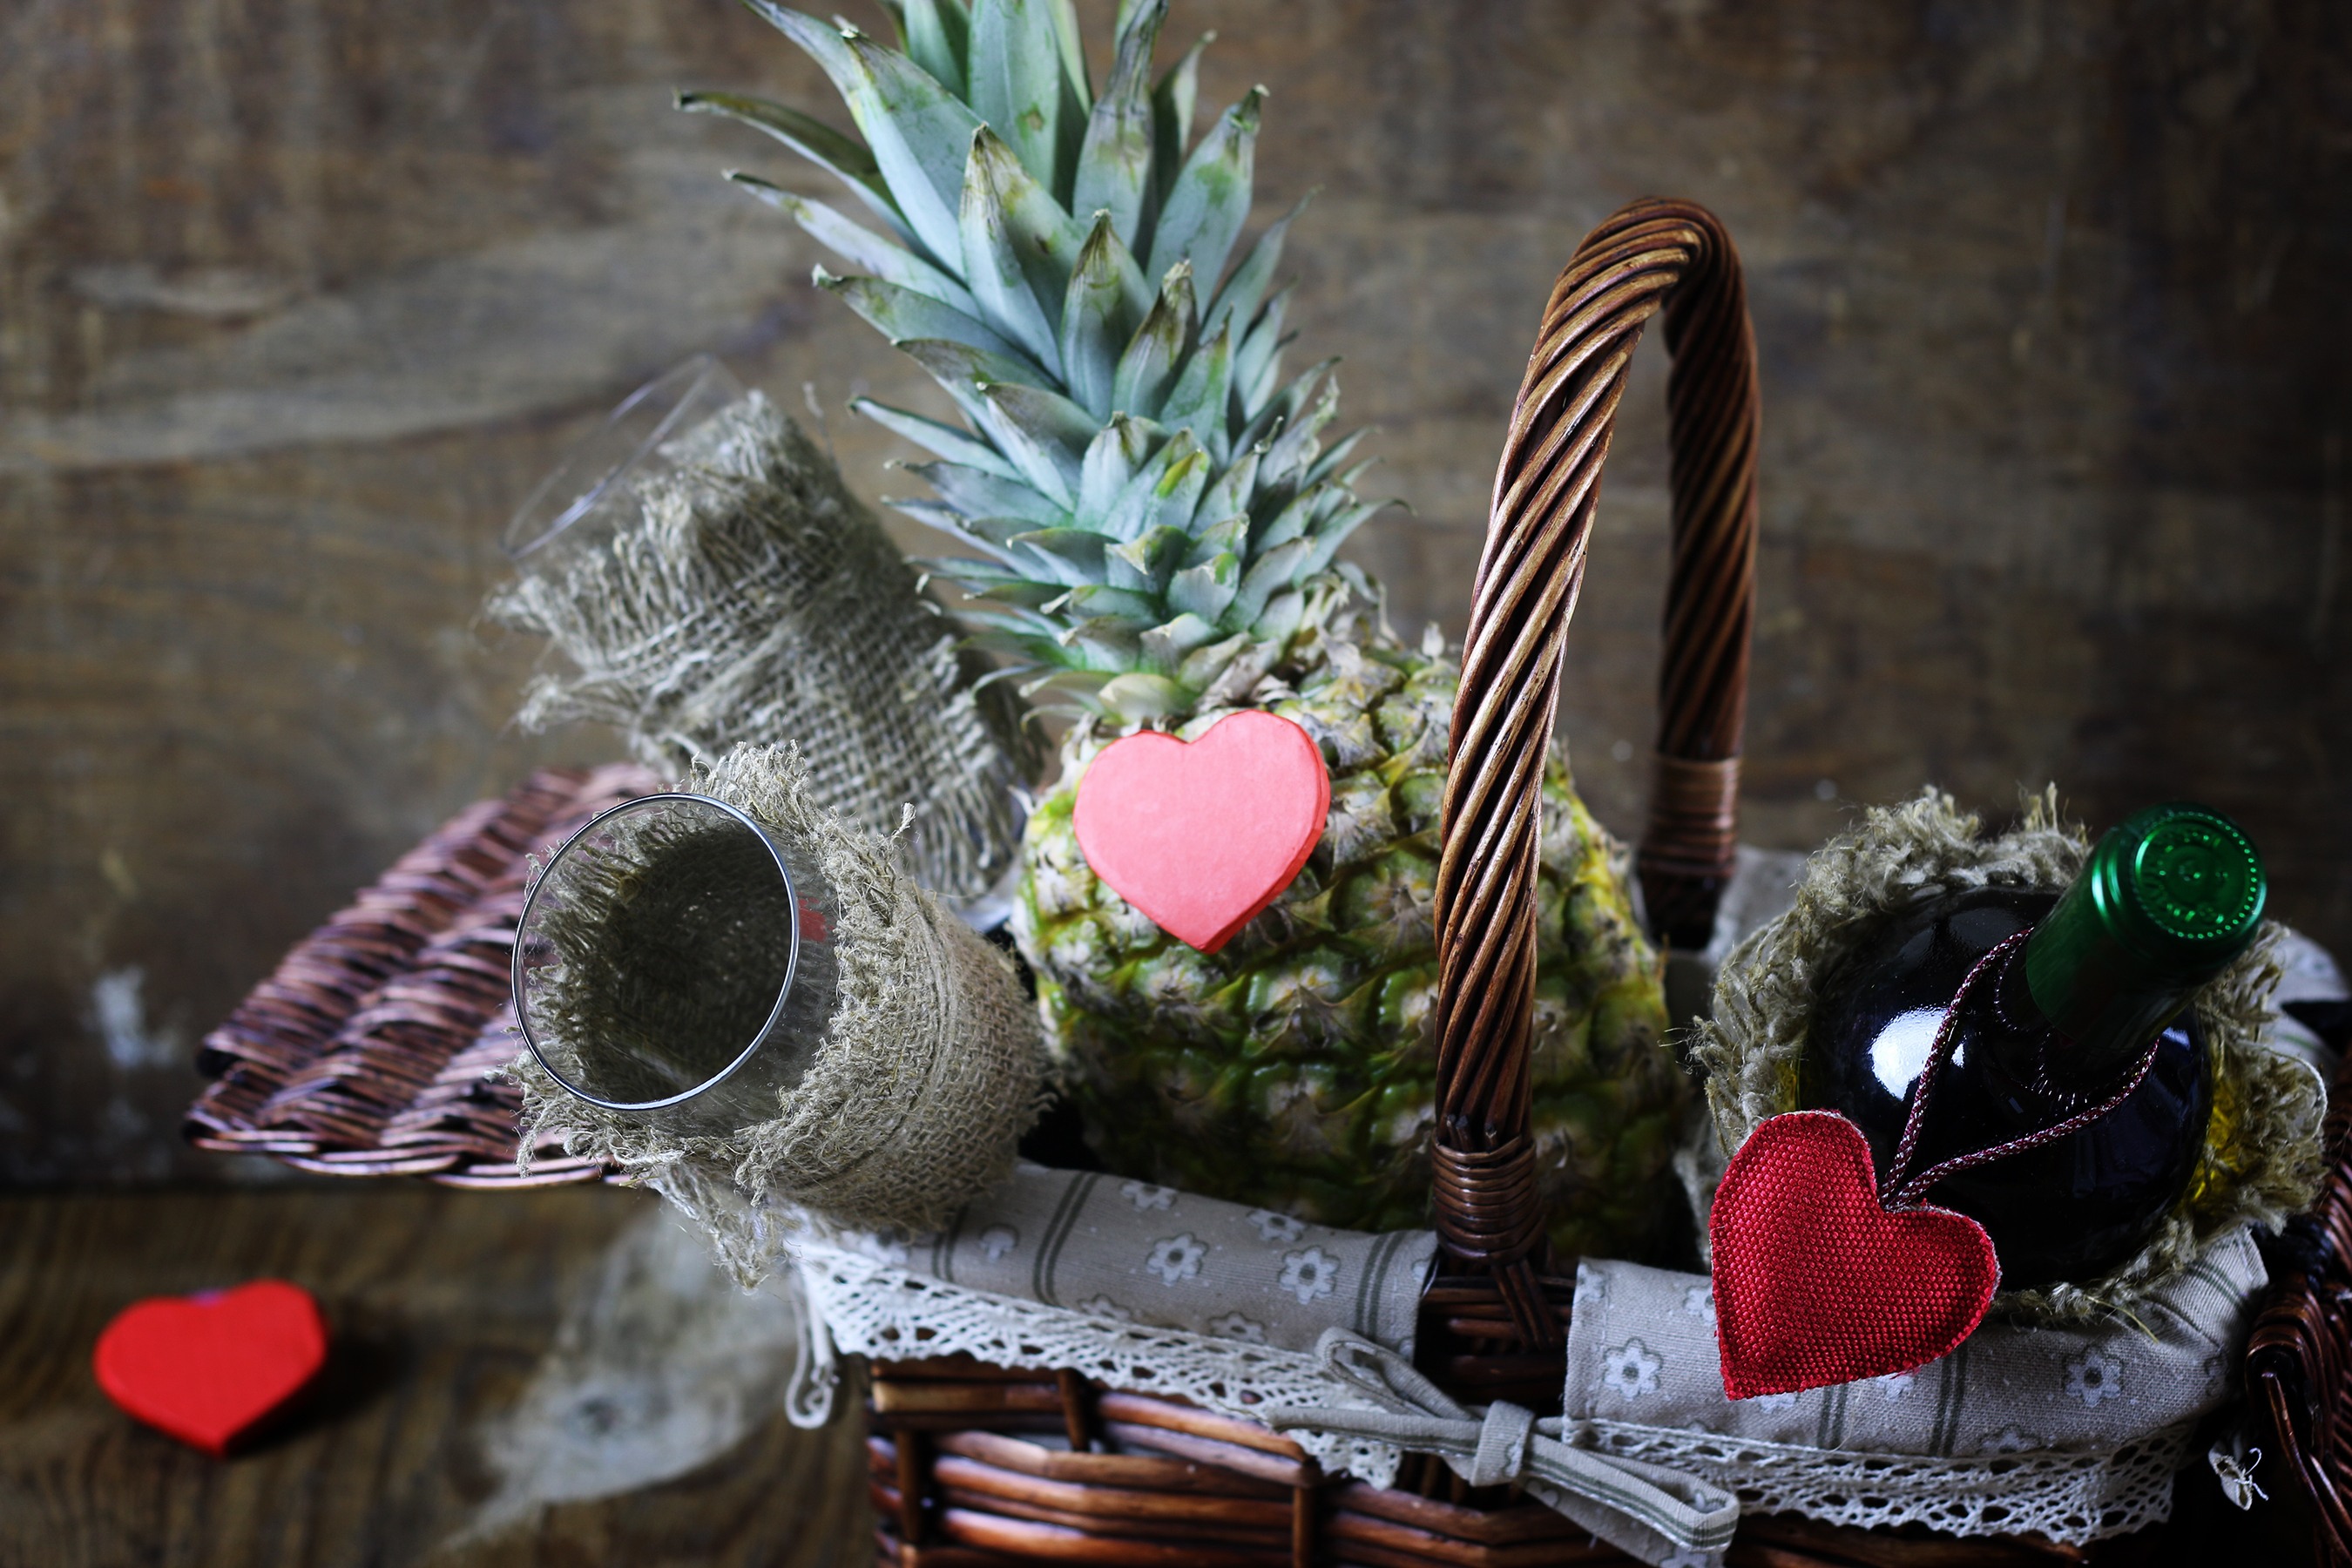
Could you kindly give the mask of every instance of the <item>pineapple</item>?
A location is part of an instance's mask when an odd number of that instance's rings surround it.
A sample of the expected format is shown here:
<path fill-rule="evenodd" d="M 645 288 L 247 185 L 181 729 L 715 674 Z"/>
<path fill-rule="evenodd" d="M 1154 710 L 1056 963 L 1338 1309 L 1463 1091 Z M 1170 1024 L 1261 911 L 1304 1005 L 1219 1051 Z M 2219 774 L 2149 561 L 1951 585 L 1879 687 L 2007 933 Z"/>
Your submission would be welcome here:
<path fill-rule="evenodd" d="M 1192 145 L 1200 45 L 1155 82 L 1148 76 L 1166 0 L 1124 0 L 1108 82 L 1094 95 L 1069 0 L 892 0 L 899 48 L 761 0 L 750 3 L 831 76 L 863 139 L 778 104 L 726 94 L 688 94 L 680 103 L 757 126 L 839 178 L 870 223 L 748 175 L 735 174 L 847 264 L 815 278 L 928 370 L 964 416 L 960 427 L 862 399 L 854 406 L 936 456 L 915 468 L 936 496 L 895 503 L 970 552 L 925 564 L 968 595 L 960 615 L 1040 710 L 1071 715 L 1060 782 L 1030 817 L 1013 924 L 1054 1044 L 1097 1151 L 1113 1171 L 1345 1226 L 1381 1228 L 1419 1223 L 1426 1214 L 1435 1065 L 1428 1026 L 1439 979 L 1431 923 L 1447 732 L 1458 671 L 1434 634 L 1409 647 L 1388 629 L 1375 586 L 1334 552 L 1380 505 L 1356 497 L 1359 433 L 1322 445 L 1338 409 L 1329 363 L 1284 379 L 1286 289 L 1274 280 L 1293 212 L 1270 225 L 1229 268 L 1247 212 L 1263 89 L 1247 94 Z M 1622 851 L 1584 810 L 1558 756 L 1546 774 L 1534 1121 L 1554 1244 L 1564 1252 L 1620 1251 L 1652 1227 L 1685 1086 L 1666 1049 L 1659 963 L 1632 917 Z M 1332 775 L 1329 822 L 1307 868 L 1276 903 L 1213 956 L 1168 937 L 1090 873 L 1071 826 L 1076 781 L 1098 748 L 1144 725 L 1191 737 L 1245 706 L 1291 718 L 1318 742 Z"/>

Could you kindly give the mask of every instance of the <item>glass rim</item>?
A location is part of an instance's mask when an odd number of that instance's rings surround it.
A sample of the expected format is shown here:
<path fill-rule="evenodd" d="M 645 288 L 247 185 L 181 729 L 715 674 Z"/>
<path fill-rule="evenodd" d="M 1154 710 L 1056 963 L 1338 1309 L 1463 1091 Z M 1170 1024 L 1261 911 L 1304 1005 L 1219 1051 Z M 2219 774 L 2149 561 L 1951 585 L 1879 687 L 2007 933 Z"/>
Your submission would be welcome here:
<path fill-rule="evenodd" d="M 609 411 L 597 429 L 572 445 L 512 513 L 499 543 L 509 559 L 519 563 L 556 541 L 603 501 L 620 479 L 677 432 L 676 427 L 693 401 L 691 393 L 715 372 L 726 374 L 724 365 L 713 353 L 698 352 L 640 385 Z M 520 525 L 542 505 L 551 491 L 566 482 L 573 464 L 656 395 L 675 383 L 684 388 L 649 434 L 612 464 L 566 506 L 561 514 L 526 541 L 518 542 L 515 536 Z"/>
<path fill-rule="evenodd" d="M 518 922 L 510 957 L 510 997 L 526 1047 L 539 1064 L 564 1090 L 600 1109 L 626 1112 L 648 1112 L 678 1106 L 713 1090 L 740 1069 L 777 1031 L 796 979 L 801 936 L 799 891 L 783 854 L 768 831 L 744 811 L 717 797 L 683 791 L 665 791 L 625 801 L 598 813 L 562 842 L 532 881 Z M 525 934 L 551 874 L 583 838 L 612 818 L 652 805 L 684 803 L 713 807 L 749 829 L 769 855 L 783 882 L 793 918 L 787 921 L 790 946 L 784 975 L 769 1016 L 748 1044 L 718 1073 L 675 1095 L 650 1100 L 625 1101 L 599 1096 L 575 1083 L 553 1064 L 532 1029 L 523 991 Z"/>

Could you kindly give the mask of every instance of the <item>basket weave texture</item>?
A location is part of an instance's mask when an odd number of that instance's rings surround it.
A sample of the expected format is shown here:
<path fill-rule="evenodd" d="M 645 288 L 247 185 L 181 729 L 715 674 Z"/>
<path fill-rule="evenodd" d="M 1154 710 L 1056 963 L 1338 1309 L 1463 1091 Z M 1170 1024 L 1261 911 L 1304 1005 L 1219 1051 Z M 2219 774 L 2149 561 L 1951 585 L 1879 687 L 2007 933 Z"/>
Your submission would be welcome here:
<path fill-rule="evenodd" d="M 1697 946 L 1731 867 L 1753 584 L 1757 410 L 1754 354 L 1735 252 L 1713 216 L 1686 203 L 1631 205 L 1589 237 L 1555 286 L 1507 437 L 1455 712 L 1438 919 L 1444 974 L 1434 1217 L 1444 1253 L 1422 1305 L 1420 1363 L 1466 1402 L 1503 1399 L 1557 1413 L 1574 1268 L 1545 1254 L 1527 1130 L 1537 764 L 1551 733 L 1562 638 L 1578 592 L 1617 402 L 1643 326 L 1660 313 L 1675 360 L 1669 387 L 1674 531 L 1654 792 L 1639 864 L 1654 926 L 1680 945 Z M 868 1447 L 878 1561 L 915 1568 L 1035 1563 L 1431 1565 L 1631 1562 L 1511 1487 L 1473 1489 L 1433 1458 L 1410 1458 L 1393 1489 L 1328 1479 L 1286 1437 L 1170 1398 L 1109 1390 L 1071 1368 L 1046 1374 L 945 1356 L 871 1364 Z M 514 1089 L 482 1077 L 512 1056 L 507 964 L 531 849 L 558 841 L 597 809 L 660 786 L 640 769 L 540 773 L 512 794 L 461 813 L 294 952 L 205 1045 L 204 1063 L 221 1077 L 189 1113 L 194 1142 L 343 1174 L 418 1174 L 454 1185 L 516 1185 Z M 2260 1434 L 2310 1494 L 2321 1558 L 2352 1568 L 2352 1462 L 2336 1424 L 2352 1421 L 2352 1105 L 2342 1096 L 2329 1125 L 2330 1185 L 2304 1237 L 2309 1268 L 2283 1273 L 2249 1352 Z M 2037 1542 L 1858 1531 L 1786 1518 L 1748 1518 L 1731 1551 L 1731 1564 L 1923 1564 L 2162 1560 L 2172 1530 L 2069 1550 Z M 532 1184 L 597 1179 L 595 1166 L 544 1149 L 532 1161 Z"/>
<path fill-rule="evenodd" d="M 184 1131 L 199 1149 L 268 1155 L 304 1170 L 347 1175 L 414 1175 L 460 1187 L 546 1186 L 602 1178 L 604 1170 L 555 1147 L 537 1150 L 527 1178 L 516 1168 L 519 1087 L 490 1077 L 516 1054 L 509 961 L 534 854 L 544 855 L 600 810 L 666 786 L 652 772 L 632 763 L 585 770 L 542 770 L 500 799 L 479 802 L 452 817 L 290 952 L 203 1044 L 197 1065 L 215 1080 L 188 1110 Z"/>
<path fill-rule="evenodd" d="M 2320 1197 L 2307 1213 L 2289 1222 L 2270 1297 L 2251 1334 L 2245 1364 L 2246 1387 L 2256 1417 L 2257 1445 L 2279 1458 L 2294 1479 L 2291 1496 L 2310 1510 L 2305 1521 L 2315 1559 L 2336 1568 L 2352 1568 L 2352 1055 L 2331 1085 L 2330 1110 L 2324 1133 L 2326 1173 Z M 2273 1489 L 2284 1500 L 2291 1490 L 2273 1476 Z"/>

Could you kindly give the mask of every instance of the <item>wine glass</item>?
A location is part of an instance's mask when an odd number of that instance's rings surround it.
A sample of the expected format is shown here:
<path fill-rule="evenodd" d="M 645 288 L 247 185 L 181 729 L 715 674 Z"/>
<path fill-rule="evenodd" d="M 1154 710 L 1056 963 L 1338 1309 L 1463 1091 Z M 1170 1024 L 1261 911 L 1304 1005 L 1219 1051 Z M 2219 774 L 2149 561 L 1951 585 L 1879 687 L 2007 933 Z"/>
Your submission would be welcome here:
<path fill-rule="evenodd" d="M 807 846 L 762 826 L 735 805 L 707 796 L 672 792 L 634 799 L 597 816 L 558 847 L 530 889 L 513 951 L 511 974 L 516 1010 L 528 1047 L 561 1086 L 589 1103 L 687 1131 L 728 1132 L 780 1115 L 780 1096 L 796 1085 L 825 1039 L 838 993 L 835 895 Z"/>

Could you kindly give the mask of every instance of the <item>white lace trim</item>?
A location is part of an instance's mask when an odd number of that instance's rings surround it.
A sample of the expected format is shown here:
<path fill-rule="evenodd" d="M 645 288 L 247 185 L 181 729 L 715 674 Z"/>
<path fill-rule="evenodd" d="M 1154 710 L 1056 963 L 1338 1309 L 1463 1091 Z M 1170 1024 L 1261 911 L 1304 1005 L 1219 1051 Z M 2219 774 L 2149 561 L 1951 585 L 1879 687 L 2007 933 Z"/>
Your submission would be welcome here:
<path fill-rule="evenodd" d="M 1827 1523 L 1874 1530 L 1915 1522 L 1958 1536 L 2036 1534 L 2069 1547 L 2147 1528 L 2169 1518 L 2173 1477 L 2187 1458 L 2193 1421 L 2099 1452 L 2035 1448 L 1945 1458 L 1836 1450 L 1601 1419 L 1570 1423 L 1598 1452 L 1669 1467 L 1735 1492 L 1745 1513 L 1792 1512 Z M 946 1284 L 878 1258 L 803 1240 L 799 1265 L 811 1304 L 840 1351 L 886 1360 L 962 1353 L 1006 1368 L 1075 1368 L 1112 1389 L 1181 1396 L 1214 1412 L 1259 1423 L 1273 1410 L 1329 1406 L 1376 1409 L 1307 1354 L 1109 1319 Z M 1402 1456 L 1397 1445 L 1302 1429 L 1286 1434 L 1330 1473 L 1345 1473 L 1381 1488 L 1392 1486 Z"/>
<path fill-rule="evenodd" d="M 1914 1522 L 1959 1536 L 2032 1533 L 2069 1547 L 2147 1528 L 2169 1518 L 2174 1475 L 2185 1460 L 2194 1423 L 2183 1423 L 2104 1452 L 2035 1450 L 1942 1458 L 1831 1450 L 1595 1419 L 1580 1424 L 1602 1452 L 1674 1468 L 1715 1482 L 1738 1495 L 1744 1513 L 1792 1512 L 1828 1523 L 1874 1530 Z"/>
<path fill-rule="evenodd" d="M 967 1353 L 987 1363 L 1011 1368 L 1074 1368 L 1108 1387 L 1137 1393 L 1180 1396 L 1217 1413 L 1261 1423 L 1265 1413 L 1278 1409 L 1334 1406 L 1375 1410 L 1350 1384 L 1330 1374 L 1309 1354 L 1103 1318 L 949 1285 L 873 1258 L 804 1240 L 799 1248 L 802 1277 L 814 1308 L 841 1352 L 889 1360 Z M 1301 1430 L 1288 1435 L 1328 1473 L 1346 1473 L 1380 1488 L 1392 1486 L 1402 1456 L 1394 1444 Z"/>

